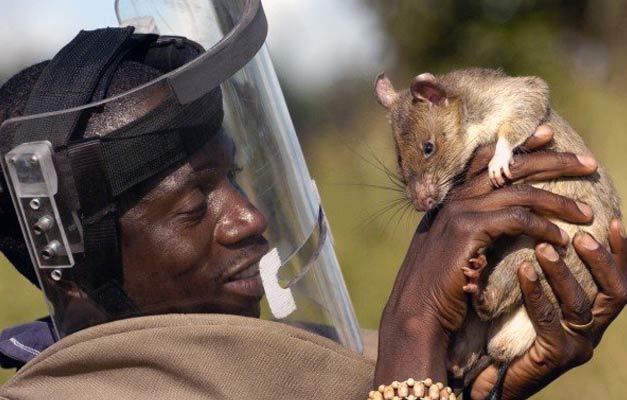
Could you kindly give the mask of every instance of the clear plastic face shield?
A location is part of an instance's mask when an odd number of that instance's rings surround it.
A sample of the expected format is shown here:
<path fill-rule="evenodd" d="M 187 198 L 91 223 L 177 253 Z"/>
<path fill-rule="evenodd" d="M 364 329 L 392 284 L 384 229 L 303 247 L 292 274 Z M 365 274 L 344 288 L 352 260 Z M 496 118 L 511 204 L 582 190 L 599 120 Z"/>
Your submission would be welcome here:
<path fill-rule="evenodd" d="M 132 285 L 132 268 L 127 265 L 134 252 L 120 238 L 121 200 L 141 186 L 144 195 L 180 166 L 206 149 L 203 157 L 232 158 L 227 164 L 237 165 L 238 174 L 228 180 L 241 196 L 232 204 L 246 200 L 268 223 L 261 236 L 268 242 L 263 254 L 250 261 L 247 274 L 256 274 L 257 266 L 265 295 L 260 305 L 262 318 L 285 322 L 324 335 L 356 351 L 363 351 L 358 326 L 333 247 L 333 240 L 314 181 L 310 177 L 264 41 L 267 27 L 259 0 L 159 0 L 117 0 L 116 11 L 121 27 L 135 27 L 134 32 L 99 38 L 102 43 L 130 43 L 141 49 L 135 58 L 147 62 L 162 55 L 153 48 L 182 48 L 173 36 L 184 37 L 208 49 L 187 62 L 166 67 L 154 61 L 165 74 L 141 87 L 111 98 L 92 97 L 81 105 L 61 105 L 50 111 L 31 104 L 31 115 L 6 121 L 0 130 L 3 172 L 59 337 L 83 328 L 113 320 L 140 315 L 173 312 L 224 312 L 205 305 L 214 292 L 189 288 L 202 280 L 171 279 L 160 281 L 163 271 L 140 272 L 139 284 Z M 198 248 L 209 249 L 213 245 L 196 235 L 188 244 L 184 233 L 149 249 L 149 253 L 140 253 L 150 266 L 156 266 L 182 246 L 193 246 L 184 253 L 188 260 Z M 133 104 L 133 118 L 109 124 L 90 139 L 79 132 L 87 116 L 115 108 L 114 104 Z M 102 48 L 99 53 L 111 52 L 111 59 L 120 59 L 119 50 Z M 106 71 L 94 80 L 95 94 L 102 90 L 97 85 Z M 133 293 L 161 293 L 152 301 L 150 296 Z M 162 228 L 154 225 L 144 239 Z M 155 34 L 139 40 L 136 33 Z M 217 253 L 207 250 L 204 254 L 210 257 Z M 210 211 L 212 195 L 207 194 Z"/>

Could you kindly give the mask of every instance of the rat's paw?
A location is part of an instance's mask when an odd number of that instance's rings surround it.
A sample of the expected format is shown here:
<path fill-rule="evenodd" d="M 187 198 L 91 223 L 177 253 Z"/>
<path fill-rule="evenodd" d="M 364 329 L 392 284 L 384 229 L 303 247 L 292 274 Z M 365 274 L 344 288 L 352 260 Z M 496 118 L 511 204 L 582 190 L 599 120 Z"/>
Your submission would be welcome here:
<path fill-rule="evenodd" d="M 488 167 L 490 180 L 493 186 L 498 187 L 505 185 L 506 179 L 512 179 L 512 175 L 510 170 L 510 166 L 513 160 L 513 156 L 511 152 L 496 152 L 495 154 L 489 163 Z"/>
<path fill-rule="evenodd" d="M 479 279 L 482 271 L 487 265 L 487 260 L 484 254 L 481 254 L 476 257 L 469 260 L 469 266 L 462 267 L 462 270 L 467 279 L 467 283 L 463 287 L 464 292 L 472 294 L 478 293 L 479 289 Z"/>

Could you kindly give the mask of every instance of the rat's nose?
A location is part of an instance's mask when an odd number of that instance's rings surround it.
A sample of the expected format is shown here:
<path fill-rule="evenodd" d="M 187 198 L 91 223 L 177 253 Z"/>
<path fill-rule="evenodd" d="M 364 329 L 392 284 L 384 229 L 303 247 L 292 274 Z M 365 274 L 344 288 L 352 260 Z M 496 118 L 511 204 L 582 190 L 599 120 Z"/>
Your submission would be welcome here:
<path fill-rule="evenodd" d="M 417 211 L 429 211 L 437 205 L 438 192 L 432 177 L 426 174 L 421 182 L 416 178 L 413 179 L 408 187 L 410 196 Z"/>
<path fill-rule="evenodd" d="M 425 211 L 428 211 L 435 207 L 436 203 L 436 201 L 431 197 L 427 197 L 424 201 L 424 207 Z"/>

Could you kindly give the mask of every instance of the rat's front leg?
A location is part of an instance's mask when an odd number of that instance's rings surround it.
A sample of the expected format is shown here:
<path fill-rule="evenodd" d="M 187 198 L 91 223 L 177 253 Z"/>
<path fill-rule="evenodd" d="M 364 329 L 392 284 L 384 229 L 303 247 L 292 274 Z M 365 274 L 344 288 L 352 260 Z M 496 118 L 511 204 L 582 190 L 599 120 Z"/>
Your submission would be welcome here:
<path fill-rule="evenodd" d="M 503 186 L 506 182 L 506 178 L 511 179 L 512 177 L 510 170 L 510 166 L 513 156 L 513 146 L 505 135 L 499 135 L 496 145 L 494 156 L 489 163 L 488 167 L 490 180 L 493 186 L 498 187 Z"/>
<path fill-rule="evenodd" d="M 538 122 L 530 118 L 510 118 L 503 123 L 498 130 L 497 136 L 498 138 L 495 149 L 495 153 L 488 165 L 489 178 L 494 187 L 500 187 L 505 185 L 508 179 L 512 180 L 512 175 L 510 171 L 510 167 L 513 161 L 513 153 L 514 149 L 523 144 L 529 138 L 530 134 L 537 126 Z"/>

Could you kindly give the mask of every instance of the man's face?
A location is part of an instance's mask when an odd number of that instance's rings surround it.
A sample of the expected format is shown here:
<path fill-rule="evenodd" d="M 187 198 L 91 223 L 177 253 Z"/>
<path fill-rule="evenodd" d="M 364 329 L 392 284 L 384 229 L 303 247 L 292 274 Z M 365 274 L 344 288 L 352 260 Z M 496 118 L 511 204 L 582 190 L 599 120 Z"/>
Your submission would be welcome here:
<path fill-rule="evenodd" d="M 259 316 L 259 303 L 264 291 L 258 271 L 258 261 L 268 250 L 268 244 L 262 235 L 268 225 L 265 219 L 238 189 L 233 180 L 236 169 L 233 159 L 235 146 L 227 135 L 219 135 L 190 157 L 188 161 L 165 178 L 135 206 L 124 214 L 120 220 L 122 235 L 122 251 L 124 271 L 124 290 L 146 315 L 170 312 L 203 313 L 211 312 L 255 316 Z"/>

